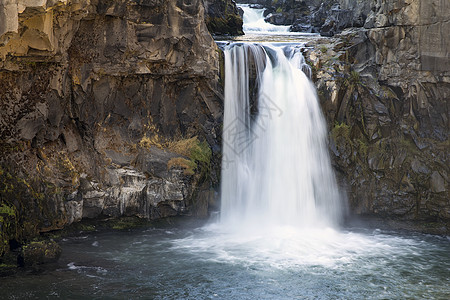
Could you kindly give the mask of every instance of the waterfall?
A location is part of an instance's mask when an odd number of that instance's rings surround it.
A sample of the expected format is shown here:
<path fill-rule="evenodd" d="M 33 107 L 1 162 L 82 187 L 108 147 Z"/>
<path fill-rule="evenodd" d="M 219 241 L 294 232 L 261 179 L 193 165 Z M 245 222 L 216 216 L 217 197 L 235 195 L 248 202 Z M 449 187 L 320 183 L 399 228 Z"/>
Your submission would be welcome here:
<path fill-rule="evenodd" d="M 286 26 L 274 25 L 266 22 L 264 18 L 264 14 L 265 8 L 260 9 L 252 8 L 247 4 L 241 4 L 237 6 L 244 11 L 243 18 L 243 29 L 245 33 L 250 33 L 252 32 L 261 34 L 266 33 L 272 33 L 277 32 L 278 34 L 283 33 L 289 33 L 290 26 Z"/>
<path fill-rule="evenodd" d="M 290 226 L 303 227 L 334 226 L 340 221 L 342 213 L 342 205 L 327 150 L 327 137 L 326 124 L 322 115 L 314 86 L 304 71 L 309 70 L 300 51 L 300 46 L 268 44 L 234 43 L 224 48 L 225 60 L 225 107 L 223 131 L 223 146 L 221 203 L 221 223 L 229 226 L 244 227 Z"/>

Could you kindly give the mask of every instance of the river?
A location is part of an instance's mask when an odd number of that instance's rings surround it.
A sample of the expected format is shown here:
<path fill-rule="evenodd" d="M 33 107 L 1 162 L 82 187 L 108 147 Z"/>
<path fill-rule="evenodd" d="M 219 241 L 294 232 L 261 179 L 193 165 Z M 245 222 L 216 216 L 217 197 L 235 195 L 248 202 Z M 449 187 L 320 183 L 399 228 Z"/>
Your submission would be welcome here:
<path fill-rule="evenodd" d="M 300 46 L 314 35 L 287 33 L 285 27 L 280 28 L 281 34 L 276 34 L 276 28 L 261 21 L 247 18 L 247 35 L 239 41 L 222 41 L 226 62 L 224 145 L 221 218 L 199 227 L 185 225 L 143 228 L 123 231 L 99 231 L 62 240 L 63 253 L 58 263 L 41 270 L 26 269 L 13 276 L 0 278 L 1 299 L 298 299 L 450 299 L 450 239 L 445 237 L 388 230 L 380 226 L 344 225 L 345 199 L 337 187 L 327 152 L 325 127 L 313 86 L 307 76 L 308 70 L 302 59 Z M 251 69 L 256 73 L 256 104 L 251 103 L 249 84 Z M 261 11 L 254 11 L 251 16 L 261 18 Z"/>
<path fill-rule="evenodd" d="M 137 229 L 132 231 L 103 231 L 66 239 L 62 242 L 63 254 L 56 266 L 40 272 L 25 271 L 12 277 L 0 278 L 1 299 L 327 299 L 450 299 L 450 242 L 448 238 L 428 235 L 402 233 L 377 229 L 349 228 L 339 230 L 313 231 L 304 234 L 280 228 L 265 236 L 239 235 L 221 232 L 214 224 L 199 228 L 182 227 Z"/>

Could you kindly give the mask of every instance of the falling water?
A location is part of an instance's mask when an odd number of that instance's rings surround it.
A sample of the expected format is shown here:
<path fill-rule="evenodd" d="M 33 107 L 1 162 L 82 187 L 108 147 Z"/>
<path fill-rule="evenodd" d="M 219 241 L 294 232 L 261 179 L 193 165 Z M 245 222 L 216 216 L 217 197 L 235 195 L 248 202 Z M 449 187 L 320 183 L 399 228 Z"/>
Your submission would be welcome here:
<path fill-rule="evenodd" d="M 20 275 L 0 278 L 1 299 L 42 299 L 51 298 L 74 299 L 99 298 L 124 299 L 134 298 L 157 299 L 450 299 L 450 238 L 370 228 L 343 227 L 338 230 L 329 227 L 339 223 L 342 213 L 342 206 L 327 154 L 325 125 L 318 104 L 315 90 L 307 76 L 309 68 L 304 64 L 299 45 L 274 43 L 269 44 L 235 43 L 225 47 L 226 72 L 221 222 L 194 229 L 187 225 L 108 232 L 96 231 L 61 240 L 63 251 L 58 264 L 36 276 L 37 265 Z M 265 35 L 264 40 L 275 40 L 271 36 Z"/>
<path fill-rule="evenodd" d="M 319 106 L 315 88 L 304 71 L 309 70 L 300 51 L 300 46 L 238 43 L 229 45 L 225 50 L 225 114 L 224 119 L 221 206 L 221 222 L 239 227 L 260 227 L 282 226 L 311 227 L 334 226 L 340 221 L 342 214 L 342 205 L 327 151 L 326 125 Z M 252 98 L 252 92 L 257 96 Z"/>
<path fill-rule="evenodd" d="M 244 21 L 243 29 L 245 33 L 255 32 L 262 33 L 272 33 L 276 32 L 278 33 L 289 32 L 290 26 L 284 26 L 274 25 L 266 22 L 264 18 L 264 13 L 265 9 L 260 9 L 252 8 L 247 4 L 238 5 L 244 11 L 243 18 L 243 23 Z"/>

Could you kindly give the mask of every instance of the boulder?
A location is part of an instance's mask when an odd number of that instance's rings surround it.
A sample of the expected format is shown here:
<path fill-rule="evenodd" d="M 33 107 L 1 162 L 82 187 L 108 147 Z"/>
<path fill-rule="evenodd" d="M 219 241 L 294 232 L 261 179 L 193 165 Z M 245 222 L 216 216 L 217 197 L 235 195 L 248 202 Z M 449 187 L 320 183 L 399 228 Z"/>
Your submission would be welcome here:
<path fill-rule="evenodd" d="M 20 265 L 25 267 L 30 266 L 34 266 L 47 263 L 52 263 L 57 262 L 60 256 L 62 251 L 61 246 L 54 241 L 50 240 L 44 241 L 32 242 L 23 246 L 21 252 L 19 256 Z"/>

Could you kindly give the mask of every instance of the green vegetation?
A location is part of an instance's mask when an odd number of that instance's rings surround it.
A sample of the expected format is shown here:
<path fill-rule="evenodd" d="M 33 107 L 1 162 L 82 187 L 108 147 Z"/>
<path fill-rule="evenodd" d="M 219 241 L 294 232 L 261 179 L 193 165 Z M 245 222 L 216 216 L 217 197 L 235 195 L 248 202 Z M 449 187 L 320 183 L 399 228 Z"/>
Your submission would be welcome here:
<path fill-rule="evenodd" d="M 167 165 L 168 169 L 170 169 L 174 167 L 179 167 L 183 169 L 184 169 L 184 174 L 187 175 L 194 175 L 195 173 L 194 169 L 197 167 L 196 163 L 190 160 L 180 157 L 177 157 L 170 159 Z"/>
<path fill-rule="evenodd" d="M 362 135 L 361 133 L 353 134 L 351 132 L 351 127 L 344 123 L 336 123 L 334 127 L 333 127 L 331 131 L 331 137 L 336 143 L 340 138 L 344 139 L 346 144 L 351 147 L 353 155 L 359 154 L 360 158 L 365 159 L 367 156 L 369 147 L 368 143 Z"/>
<path fill-rule="evenodd" d="M 175 153 L 182 155 L 189 158 L 189 160 L 182 158 L 174 158 L 169 161 L 168 166 L 169 169 L 174 166 L 179 166 L 185 169 L 185 175 L 193 175 L 196 168 L 199 172 L 201 177 L 208 176 L 211 167 L 210 165 L 212 154 L 212 152 L 207 142 L 206 141 L 200 142 L 197 137 L 192 137 L 194 138 L 185 139 L 170 143 L 168 146 L 168 150 Z"/>
<path fill-rule="evenodd" d="M 206 22 L 207 27 L 209 31 L 213 34 L 222 34 L 239 35 L 243 34 L 242 29 L 242 18 L 238 15 L 230 14 L 226 14 L 222 17 L 207 17 Z"/>
<path fill-rule="evenodd" d="M 74 187 L 78 185 L 80 175 L 79 174 L 79 173 L 73 164 L 68 157 L 67 154 L 61 151 L 62 152 L 58 152 L 57 161 L 56 161 L 58 169 L 59 169 L 61 173 L 62 173 L 67 177 L 71 179 L 72 186 Z"/>
<path fill-rule="evenodd" d="M 398 100 L 398 96 L 397 95 L 393 90 L 388 87 L 383 85 L 382 87 L 381 85 L 381 90 L 384 97 L 390 99 L 394 99 Z"/>
<path fill-rule="evenodd" d="M 350 72 L 350 83 L 355 84 L 353 85 L 361 84 L 360 75 L 358 72 L 353 70 L 353 71 Z"/>
<path fill-rule="evenodd" d="M 150 121 L 146 127 L 146 131 L 139 143 L 140 148 L 150 149 L 152 147 L 156 147 L 160 149 L 176 153 L 182 156 L 170 159 L 168 163 L 168 169 L 175 167 L 181 167 L 186 175 L 195 175 L 195 170 L 199 171 L 200 177 L 206 177 L 210 175 L 212 152 L 207 142 L 205 141 L 200 142 L 197 136 L 190 138 L 186 138 L 174 140 L 169 140 L 164 138 L 159 135 L 159 132 L 155 125 Z"/>
<path fill-rule="evenodd" d="M 21 151 L 23 151 L 25 147 L 24 144 L 25 143 L 12 143 L 0 142 L 0 154 L 4 155 L 6 154 L 15 153 Z"/>
<path fill-rule="evenodd" d="M 196 142 L 194 145 L 191 149 L 190 157 L 192 161 L 196 162 L 200 167 L 203 174 L 204 175 L 205 175 L 210 172 L 210 165 L 212 154 L 212 152 L 207 142 L 206 141 L 200 142 L 196 138 Z"/>
<path fill-rule="evenodd" d="M 368 147 L 367 142 L 366 142 L 361 139 L 358 139 L 356 140 L 358 148 L 358 152 L 360 153 L 363 158 L 367 157 L 368 151 Z"/>
<path fill-rule="evenodd" d="M 17 235 L 17 210 L 13 205 L 9 205 L 3 202 L 0 207 L 0 259 L 4 253 L 8 251 L 9 245 L 9 241 Z"/>
<path fill-rule="evenodd" d="M 411 138 L 402 137 L 399 141 L 398 143 L 399 145 L 399 149 L 401 149 L 407 153 L 410 154 L 417 155 L 421 153 L 419 149 L 416 145 Z"/>
<path fill-rule="evenodd" d="M 115 230 L 126 230 L 142 227 L 149 224 L 147 220 L 134 217 L 124 217 L 119 219 L 109 220 L 107 226 Z"/>
<path fill-rule="evenodd" d="M 340 136 L 345 138 L 346 140 L 350 141 L 350 126 L 344 123 L 338 124 L 340 123 L 335 123 L 335 126 L 332 128 L 331 133 L 332 138 L 335 140 Z"/>
<path fill-rule="evenodd" d="M 3 203 L 0 207 L 0 215 L 3 215 L 12 216 L 16 216 L 16 210 L 13 206 L 9 206 Z M 2 220 L 0 216 L 0 221 Z"/>
<path fill-rule="evenodd" d="M 0 169 L 0 258 L 9 252 L 9 247 L 10 241 L 14 241 L 19 244 L 37 235 L 40 228 L 44 227 L 48 230 L 60 228 L 64 221 L 64 216 L 57 214 L 54 207 L 50 205 L 46 198 L 51 197 L 60 197 L 61 190 L 57 188 L 54 184 L 37 177 L 32 178 L 22 173 L 15 173 L 3 166 Z"/>

